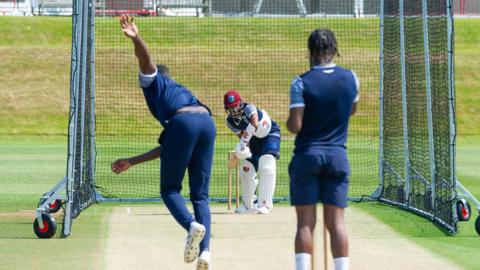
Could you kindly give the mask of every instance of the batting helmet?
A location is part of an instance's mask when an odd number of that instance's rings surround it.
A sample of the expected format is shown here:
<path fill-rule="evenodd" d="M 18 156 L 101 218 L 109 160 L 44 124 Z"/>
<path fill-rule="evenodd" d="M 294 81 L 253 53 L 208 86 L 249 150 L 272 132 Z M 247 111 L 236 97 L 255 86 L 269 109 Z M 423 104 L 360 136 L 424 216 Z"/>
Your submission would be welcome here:
<path fill-rule="evenodd" d="M 241 97 L 239 93 L 235 90 L 230 90 L 226 92 L 224 96 L 224 105 L 226 109 L 226 107 L 237 106 L 241 101 Z"/>

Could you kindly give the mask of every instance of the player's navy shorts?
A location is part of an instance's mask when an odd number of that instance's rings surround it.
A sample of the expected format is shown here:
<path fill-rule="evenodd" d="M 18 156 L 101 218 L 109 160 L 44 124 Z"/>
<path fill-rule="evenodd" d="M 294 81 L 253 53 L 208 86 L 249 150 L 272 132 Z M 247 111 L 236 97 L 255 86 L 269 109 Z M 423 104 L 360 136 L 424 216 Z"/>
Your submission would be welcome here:
<path fill-rule="evenodd" d="M 273 156 L 277 159 L 281 158 L 280 157 L 280 134 L 274 133 L 275 134 L 270 134 L 264 138 L 261 139 L 254 137 L 250 140 L 250 149 L 252 153 L 252 157 L 246 160 L 251 162 L 254 166 L 257 171 L 258 169 L 258 162 L 261 156 L 269 154 Z"/>
<path fill-rule="evenodd" d="M 343 208 L 347 207 L 348 185 L 348 178 L 350 174 L 350 170 L 346 150 L 342 148 L 337 148 L 333 149 L 324 149 L 295 154 L 289 165 L 291 205 L 310 205 L 320 202 L 324 204 L 334 205 Z"/>

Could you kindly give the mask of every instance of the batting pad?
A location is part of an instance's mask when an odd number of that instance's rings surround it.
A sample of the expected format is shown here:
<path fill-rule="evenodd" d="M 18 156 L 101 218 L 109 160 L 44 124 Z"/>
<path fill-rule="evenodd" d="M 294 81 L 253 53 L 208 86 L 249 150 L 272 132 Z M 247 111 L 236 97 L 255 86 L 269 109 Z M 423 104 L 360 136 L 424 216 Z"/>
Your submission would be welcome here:
<path fill-rule="evenodd" d="M 259 160 L 259 167 L 258 171 L 259 177 L 258 205 L 258 207 L 266 206 L 273 209 L 273 195 L 275 190 L 276 180 L 276 162 L 275 158 L 271 155 L 262 155 Z"/>
<path fill-rule="evenodd" d="M 247 160 L 243 160 L 241 164 L 240 173 L 239 172 L 241 182 L 242 190 L 242 195 L 244 203 L 247 208 L 253 208 L 254 194 L 258 183 L 256 171 L 254 166 L 251 162 Z"/>

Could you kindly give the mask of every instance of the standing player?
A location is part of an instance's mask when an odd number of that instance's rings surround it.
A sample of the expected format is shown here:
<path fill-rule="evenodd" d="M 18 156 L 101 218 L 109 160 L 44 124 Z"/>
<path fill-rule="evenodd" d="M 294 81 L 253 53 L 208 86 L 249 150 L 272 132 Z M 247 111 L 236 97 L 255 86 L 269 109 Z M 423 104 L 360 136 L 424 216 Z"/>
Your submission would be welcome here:
<path fill-rule="evenodd" d="M 330 234 L 331 248 L 335 263 L 335 270 L 345 270 L 349 268 L 348 249 L 348 240 L 344 220 L 344 210 L 347 206 L 348 180 L 350 172 L 346 146 L 348 125 L 350 116 L 354 114 L 359 97 L 359 82 L 354 72 L 335 65 L 331 60 L 338 54 L 335 36 L 330 30 L 318 29 L 312 32 L 308 40 L 308 47 L 310 54 L 310 70 L 292 81 L 291 92 L 290 114 L 287 123 L 288 130 L 296 134 L 294 155 L 289 166 L 291 202 L 295 207 L 297 215 L 297 229 L 295 241 L 296 265 L 296 270 L 310 270 L 313 241 L 312 237 L 316 222 L 316 203 L 323 202 L 323 214 L 324 222 Z"/>
<path fill-rule="evenodd" d="M 273 207 L 273 196 L 275 188 L 276 176 L 276 159 L 279 159 L 280 151 L 280 128 L 269 116 L 265 111 L 255 107 L 255 105 L 243 102 L 239 93 L 233 89 L 224 94 L 224 107 L 228 115 L 226 121 L 227 125 L 233 132 L 239 136 L 240 141 L 237 145 L 234 160 L 229 162 L 229 166 L 236 166 L 236 161 L 241 160 L 241 165 L 240 176 L 242 187 L 242 196 L 244 205 L 236 209 L 236 213 L 256 212 L 260 214 L 268 214 Z M 257 184 L 259 184 L 257 209 L 254 205 L 254 197 Z"/>
<path fill-rule="evenodd" d="M 121 16 L 120 20 L 122 31 L 133 42 L 136 56 L 139 62 L 139 81 L 148 107 L 153 116 L 160 122 L 164 129 L 159 141 L 161 146 L 139 156 L 115 161 L 112 165 L 112 170 L 117 173 L 121 173 L 133 165 L 161 157 L 161 165 L 160 188 L 161 196 L 165 204 L 175 219 L 188 233 L 184 254 L 185 263 L 192 263 L 201 252 L 197 262 L 197 270 L 207 270 L 211 268 L 209 246 L 211 218 L 208 195 L 216 131 L 209 109 L 200 103 L 196 97 L 187 89 L 170 78 L 168 70 L 165 66 L 154 66 L 146 45 L 139 35 L 139 32 L 131 17 Z M 185 202 L 180 193 L 185 172 L 188 167 L 189 175 L 190 199 L 193 205 L 194 216 L 188 211 Z"/>

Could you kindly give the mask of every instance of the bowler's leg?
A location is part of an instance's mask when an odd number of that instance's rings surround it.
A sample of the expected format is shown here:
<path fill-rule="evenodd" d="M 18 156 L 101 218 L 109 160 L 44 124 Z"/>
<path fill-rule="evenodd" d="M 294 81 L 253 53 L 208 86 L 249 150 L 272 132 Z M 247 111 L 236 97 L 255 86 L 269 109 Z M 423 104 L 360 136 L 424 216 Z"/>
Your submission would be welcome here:
<path fill-rule="evenodd" d="M 170 123 L 169 130 L 164 139 L 162 152 L 161 155 L 161 174 L 160 189 L 162 198 L 166 206 L 175 219 L 182 227 L 188 231 L 190 226 L 190 223 L 194 221 L 193 215 L 189 212 L 184 199 L 181 195 L 182 183 L 186 169 L 194 148 L 194 141 L 187 132 L 184 132 L 183 123 L 175 120 L 175 122 Z"/>
<path fill-rule="evenodd" d="M 197 122 L 201 130 L 188 167 L 189 173 L 190 199 L 192 202 L 195 215 L 195 220 L 199 223 L 204 225 L 206 229 L 206 233 L 204 238 L 200 245 L 200 252 L 209 249 L 210 233 L 211 216 L 209 204 L 209 185 L 210 181 L 213 158 L 215 137 L 216 133 L 214 123 L 209 115 L 204 114 L 198 116 Z"/>

